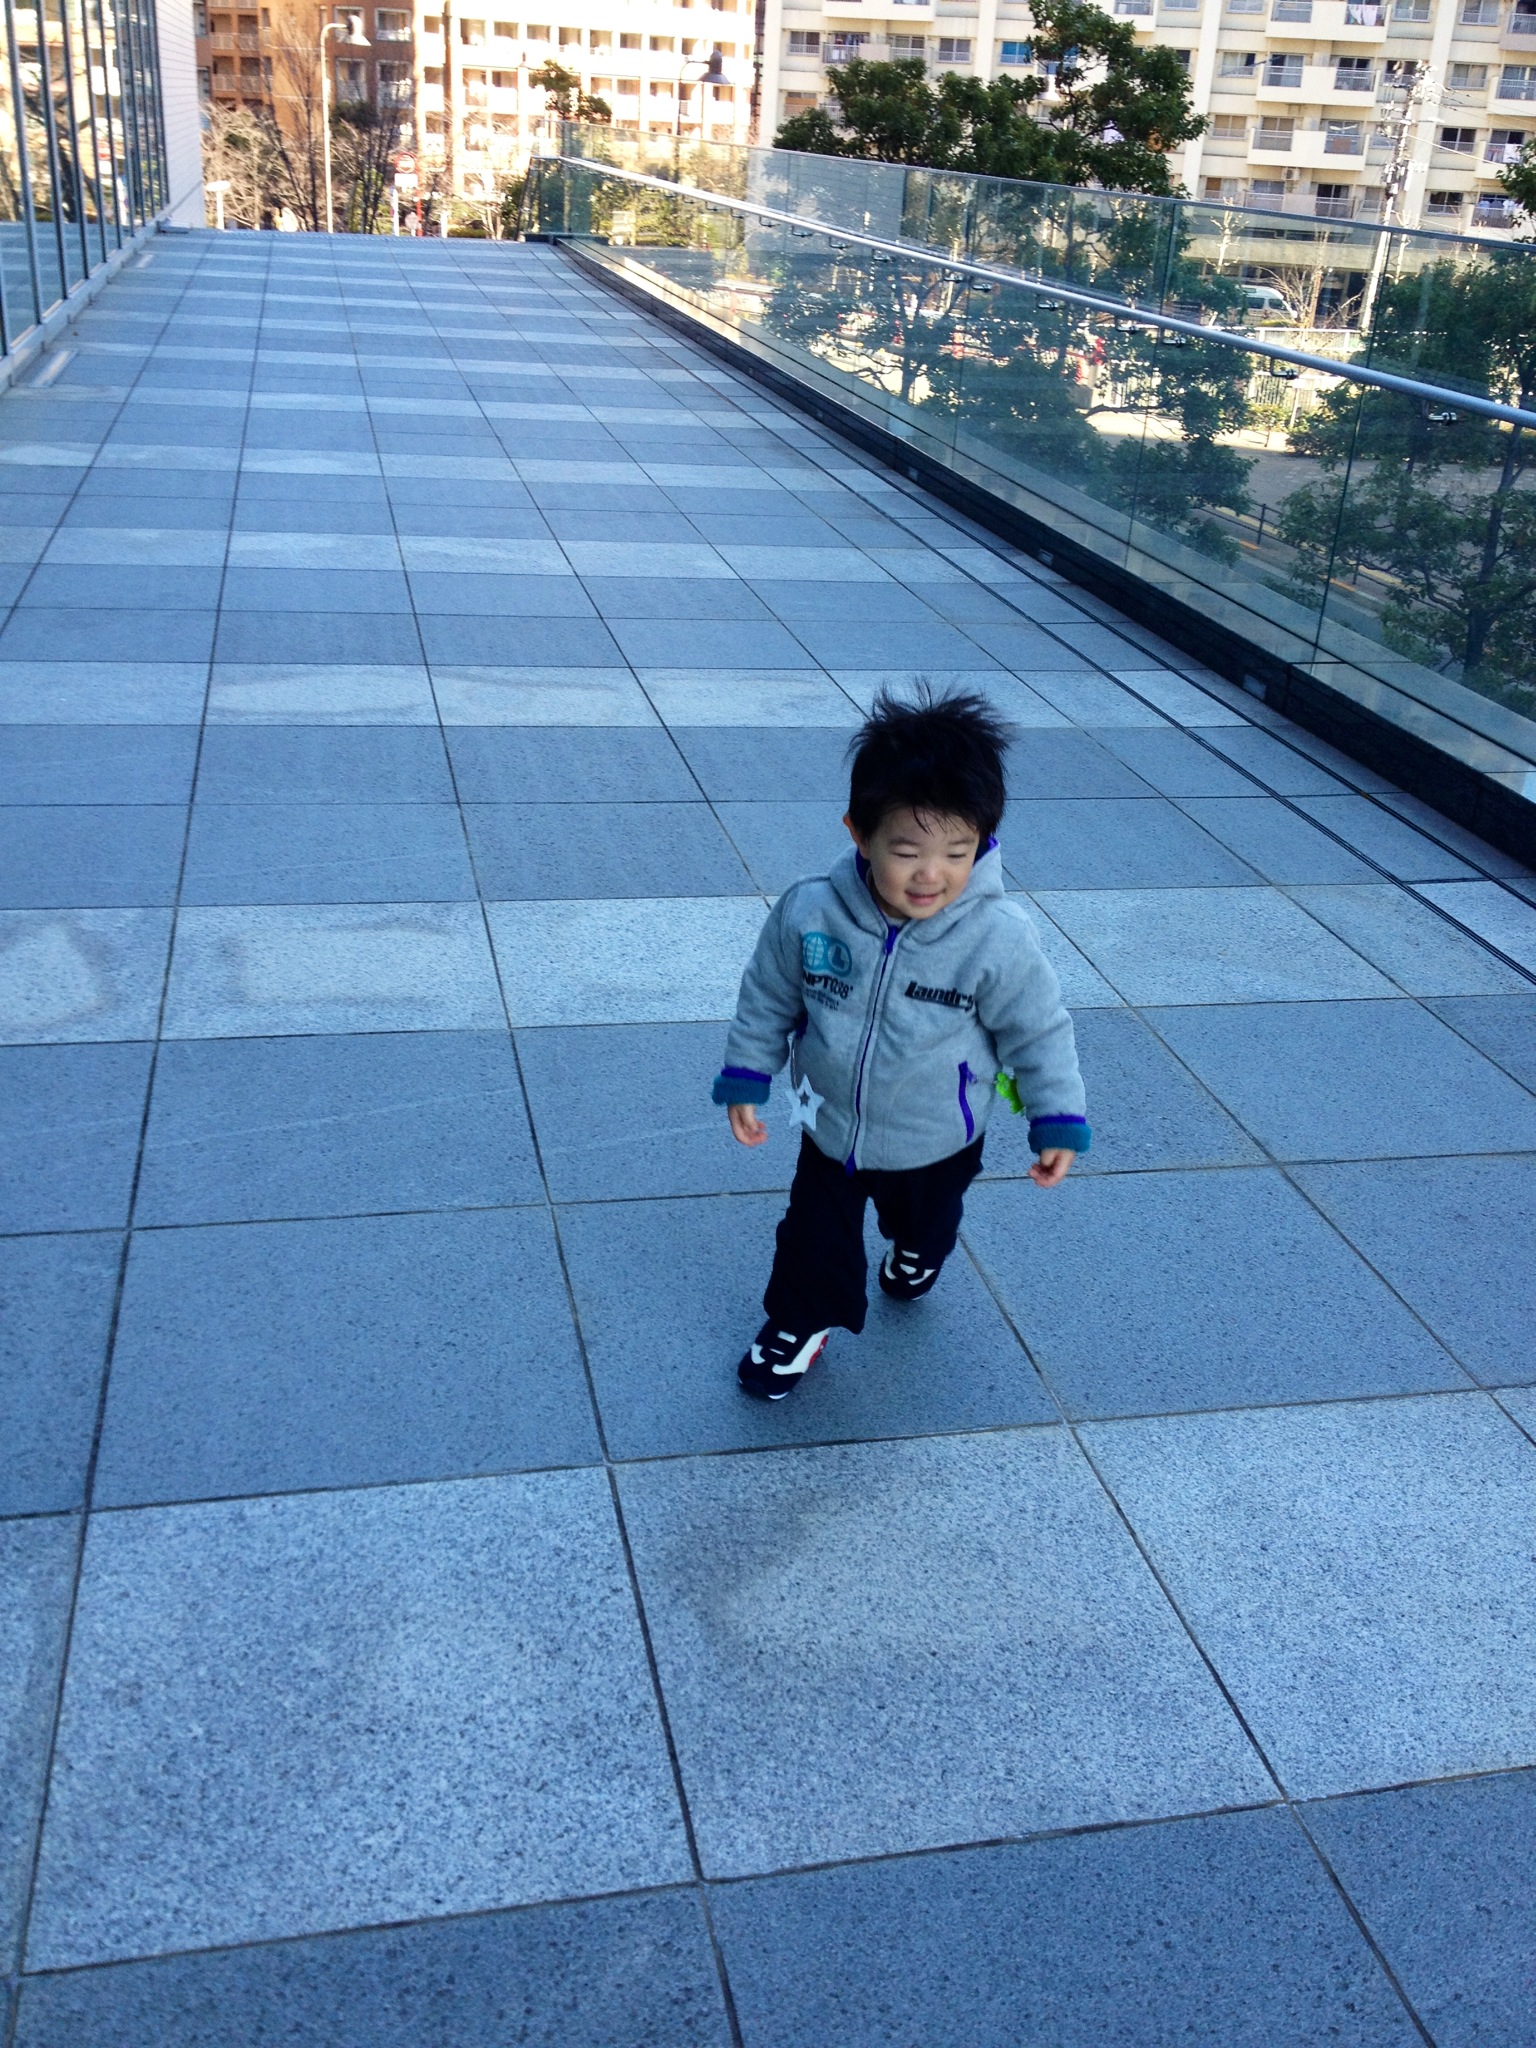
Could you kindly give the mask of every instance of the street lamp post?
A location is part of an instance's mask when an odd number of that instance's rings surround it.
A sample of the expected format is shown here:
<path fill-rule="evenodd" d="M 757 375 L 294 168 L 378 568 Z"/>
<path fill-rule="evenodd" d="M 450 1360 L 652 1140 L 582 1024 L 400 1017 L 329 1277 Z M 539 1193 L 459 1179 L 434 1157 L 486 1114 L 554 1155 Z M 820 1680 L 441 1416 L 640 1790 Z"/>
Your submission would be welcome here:
<path fill-rule="evenodd" d="M 322 26 L 320 38 L 320 52 L 323 154 L 327 233 L 334 233 L 331 140 L 329 122 L 330 107 L 329 74 L 325 41 L 328 35 L 339 32 L 347 38 L 341 47 L 366 49 L 371 46 L 362 32 L 362 16 L 357 13 L 349 13 L 343 21 L 333 21 Z"/>
<path fill-rule="evenodd" d="M 675 127 L 675 137 L 680 144 L 684 83 L 697 83 L 700 91 L 700 140 L 704 134 L 704 87 L 709 84 L 722 84 L 727 82 L 723 54 L 717 45 L 712 51 L 707 61 L 694 57 L 680 67 L 678 76 Z"/>

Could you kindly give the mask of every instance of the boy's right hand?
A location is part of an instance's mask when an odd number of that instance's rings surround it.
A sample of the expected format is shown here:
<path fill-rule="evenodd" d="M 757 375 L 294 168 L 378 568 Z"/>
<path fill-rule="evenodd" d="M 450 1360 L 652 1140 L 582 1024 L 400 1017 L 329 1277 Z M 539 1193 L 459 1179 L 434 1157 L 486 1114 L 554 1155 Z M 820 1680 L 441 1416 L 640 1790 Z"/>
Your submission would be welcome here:
<path fill-rule="evenodd" d="M 769 1133 L 765 1125 L 759 1120 L 755 1106 L 747 1103 L 729 1105 L 728 1113 L 730 1126 L 733 1135 L 739 1143 L 749 1146 L 759 1145 L 767 1141 Z"/>

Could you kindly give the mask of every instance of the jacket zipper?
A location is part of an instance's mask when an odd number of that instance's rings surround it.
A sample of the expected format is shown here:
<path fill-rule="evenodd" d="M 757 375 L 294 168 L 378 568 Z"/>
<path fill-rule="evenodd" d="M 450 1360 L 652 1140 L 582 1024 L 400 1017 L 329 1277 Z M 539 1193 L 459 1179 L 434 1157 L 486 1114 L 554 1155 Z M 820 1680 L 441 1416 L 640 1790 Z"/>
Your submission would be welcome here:
<path fill-rule="evenodd" d="M 880 968 L 875 987 L 857 1070 L 853 1126 L 850 1139 L 850 1150 L 845 1163 L 845 1171 L 852 1174 L 856 1169 L 855 1159 L 861 1116 L 863 1077 L 877 1017 L 884 980 L 901 930 L 901 926 L 888 924 Z"/>
<path fill-rule="evenodd" d="M 959 1083 L 958 1088 L 959 1105 L 964 1119 L 967 1143 L 973 1142 L 975 1135 L 974 1118 L 968 1102 L 967 1089 L 969 1082 L 975 1078 L 972 1074 L 967 1062 L 963 1061 L 958 1066 Z"/>

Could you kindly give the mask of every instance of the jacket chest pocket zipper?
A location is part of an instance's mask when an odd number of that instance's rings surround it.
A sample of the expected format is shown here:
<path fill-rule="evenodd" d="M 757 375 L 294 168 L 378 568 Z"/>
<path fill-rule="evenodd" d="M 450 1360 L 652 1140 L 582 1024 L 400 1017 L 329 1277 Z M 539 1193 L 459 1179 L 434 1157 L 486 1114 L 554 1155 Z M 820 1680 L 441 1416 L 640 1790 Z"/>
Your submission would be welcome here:
<path fill-rule="evenodd" d="M 958 1067 L 958 1102 L 964 1121 L 967 1143 L 973 1142 L 975 1135 L 975 1124 L 967 1093 L 968 1084 L 975 1078 L 966 1062 L 962 1061 Z"/>

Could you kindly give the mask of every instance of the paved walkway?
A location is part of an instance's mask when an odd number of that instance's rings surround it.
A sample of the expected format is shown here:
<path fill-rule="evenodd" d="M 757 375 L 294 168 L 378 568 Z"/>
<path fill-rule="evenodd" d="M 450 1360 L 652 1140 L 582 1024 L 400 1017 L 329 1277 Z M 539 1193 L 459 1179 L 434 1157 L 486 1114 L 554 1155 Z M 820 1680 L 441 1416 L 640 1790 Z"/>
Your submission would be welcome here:
<path fill-rule="evenodd" d="M 1535 994 L 1536 906 L 1500 858 L 840 446 L 536 248 L 201 236 L 157 243 L 0 411 L 0 884 L 0 1664 L 0 1906 L 24 2048 L 596 2048 L 801 2048 L 1530 2043 L 1536 1822 Z M 1000 1130 L 941 1293 L 840 1343 L 794 1401 L 765 1411 L 733 1389 L 792 1153 L 780 1105 L 760 1155 L 733 1148 L 706 1097 L 740 967 L 772 892 L 839 844 L 844 740 L 877 685 L 920 675 L 978 683 L 1020 726 L 1004 849 L 1075 1007 L 1098 1145 L 1063 1192 L 1038 1194 L 1016 1129 Z"/>

